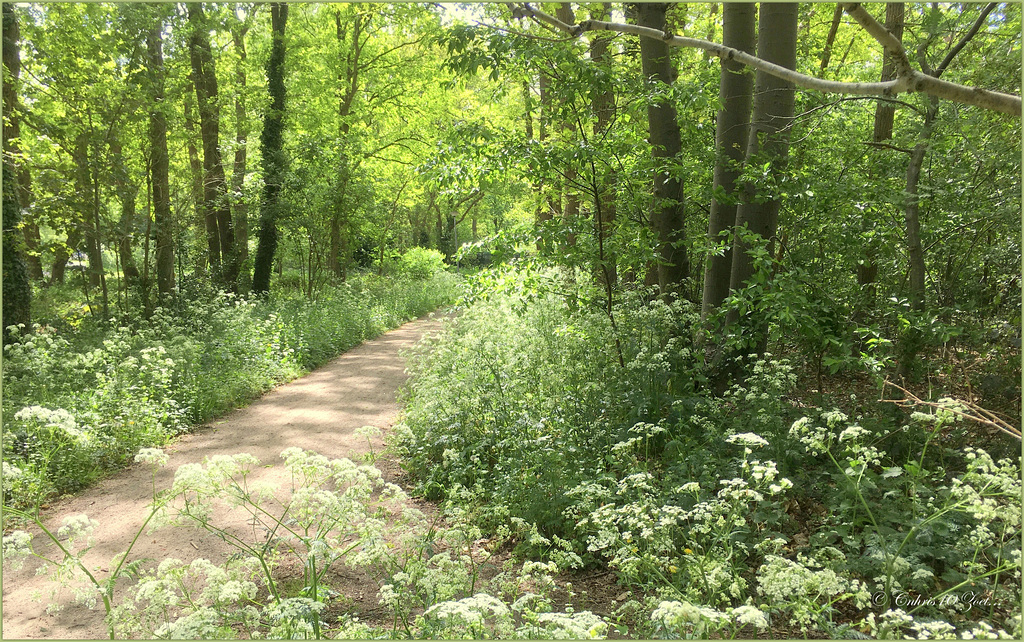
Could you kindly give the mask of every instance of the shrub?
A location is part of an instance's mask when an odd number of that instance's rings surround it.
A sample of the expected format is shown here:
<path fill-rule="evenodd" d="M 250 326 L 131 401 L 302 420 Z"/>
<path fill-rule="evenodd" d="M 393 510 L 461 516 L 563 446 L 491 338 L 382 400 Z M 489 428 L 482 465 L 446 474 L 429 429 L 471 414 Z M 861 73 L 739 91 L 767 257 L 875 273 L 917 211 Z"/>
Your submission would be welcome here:
<path fill-rule="evenodd" d="M 416 246 L 409 249 L 395 261 L 395 271 L 396 275 L 415 280 L 425 280 L 446 269 L 443 254 L 436 250 Z"/>

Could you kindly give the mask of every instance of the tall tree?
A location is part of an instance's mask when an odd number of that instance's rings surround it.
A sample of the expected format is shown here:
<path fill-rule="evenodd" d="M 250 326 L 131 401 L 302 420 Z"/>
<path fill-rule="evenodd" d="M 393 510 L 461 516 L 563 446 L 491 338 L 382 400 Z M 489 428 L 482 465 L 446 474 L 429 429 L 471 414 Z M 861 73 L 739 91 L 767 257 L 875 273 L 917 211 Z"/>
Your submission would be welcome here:
<path fill-rule="evenodd" d="M 5 343 L 8 339 L 7 326 L 22 324 L 28 325 L 30 321 L 31 288 L 20 242 L 21 234 L 18 229 L 21 213 L 17 183 L 16 148 L 12 143 L 19 135 L 19 124 L 14 109 L 17 99 L 16 89 L 20 70 L 19 29 L 13 3 L 2 3 L 2 57 L 4 69 L 3 104 L 2 220 L 3 224 L 2 237 L 2 274 L 3 282 L 2 329 Z"/>
<path fill-rule="evenodd" d="M 706 319 L 725 299 L 729 291 L 732 263 L 732 238 L 723 238 L 722 232 L 734 229 L 737 206 L 737 182 L 745 155 L 748 139 L 753 86 L 753 75 L 742 65 L 732 60 L 722 58 L 721 65 L 719 108 L 716 121 L 716 159 L 713 178 L 713 188 L 708 229 L 709 256 L 706 261 L 702 302 L 702 317 Z M 723 4 L 723 45 L 752 54 L 755 46 L 756 7 L 754 3 L 729 3 Z"/>
<path fill-rule="evenodd" d="M 596 168 L 591 168 L 595 183 L 595 221 L 598 250 L 597 272 L 598 282 L 606 288 L 610 297 L 611 289 L 617 281 L 617 259 L 610 243 L 615 224 L 616 212 L 616 171 L 610 168 L 598 178 Z M 616 108 L 613 84 L 612 57 L 609 51 L 610 34 L 595 34 L 590 45 L 590 58 L 597 66 L 600 74 L 593 92 L 593 109 L 595 114 L 594 133 L 595 138 L 601 138 L 609 135 Z M 594 6 L 591 13 L 593 19 L 602 20 L 611 16 L 611 3 L 604 2 Z"/>
<path fill-rule="evenodd" d="M 209 29 L 201 2 L 187 5 L 191 32 L 189 38 L 189 50 L 198 108 L 203 149 L 204 187 L 203 206 L 208 224 L 208 235 L 215 230 L 219 249 L 219 256 L 213 251 L 214 241 L 210 241 L 210 263 L 215 272 L 219 260 L 221 273 L 215 275 L 223 285 L 231 289 L 236 287 L 238 267 L 238 257 L 234 250 L 234 234 L 222 158 L 219 147 L 219 113 L 217 80 L 209 37 Z"/>
<path fill-rule="evenodd" d="M 267 67 L 268 87 L 271 103 L 265 117 L 261 141 L 263 154 L 264 188 L 260 216 L 259 242 L 254 264 L 253 291 L 258 294 L 266 294 L 269 290 L 270 276 L 278 243 L 277 219 L 281 186 L 286 168 L 286 160 L 283 150 L 283 124 L 285 109 L 285 31 L 289 6 L 285 3 L 271 3 L 272 47 Z"/>
<path fill-rule="evenodd" d="M 793 119 L 795 92 L 792 83 L 759 70 L 756 74 L 752 115 L 746 152 L 747 162 L 767 160 L 771 167 L 770 177 L 778 177 L 785 171 L 789 149 L 789 126 Z M 743 239 L 743 230 L 757 235 L 771 245 L 776 232 L 780 200 L 777 194 L 772 193 L 772 186 L 747 182 L 736 212 L 736 233 L 733 244 L 730 289 L 736 291 L 743 287 L 754 274 L 754 265 L 749 244 Z M 798 14 L 798 3 L 761 3 L 760 8 L 757 50 L 759 58 L 787 69 L 795 69 Z M 738 313 L 732 310 L 728 318 L 730 323 L 737 321 Z M 754 324 L 760 326 L 767 320 L 753 319 Z"/>
<path fill-rule="evenodd" d="M 249 129 L 245 98 L 247 82 L 246 68 L 247 56 L 245 38 L 252 24 L 258 5 L 245 5 L 245 19 L 232 21 L 231 34 L 236 56 L 234 73 L 235 79 L 235 119 L 236 133 L 234 162 L 232 172 L 231 189 L 233 209 L 234 242 L 240 280 L 248 281 L 248 272 L 245 268 L 248 262 L 248 244 L 249 240 L 248 219 L 248 206 L 243 191 L 247 167 L 247 153 Z M 247 283 L 240 282 L 239 286 L 244 292 L 247 288 Z M 243 8 L 240 4 L 233 7 L 236 13 Z"/>
<path fill-rule="evenodd" d="M 869 309 L 873 305 L 876 289 L 875 282 L 878 270 L 875 243 L 869 241 L 864 248 L 864 255 L 857 265 L 857 280 Z M 880 101 L 876 104 L 872 138 L 875 145 L 892 139 L 895 111 L 895 105 L 888 101 Z M 886 6 L 885 28 L 902 43 L 905 20 L 905 3 L 889 2 Z M 885 83 L 896 78 L 896 60 L 892 54 L 885 50 L 880 80 Z M 868 232 L 869 218 L 866 214 L 862 216 L 862 232 Z"/>
<path fill-rule="evenodd" d="M 158 292 L 162 295 L 171 294 L 175 285 L 173 227 L 170 203 L 169 168 L 165 90 L 165 73 L 162 49 L 162 34 L 164 23 L 162 16 L 158 13 L 146 35 L 147 49 L 147 65 L 149 77 L 151 106 L 149 115 L 150 175 L 155 233 L 157 280 Z M 156 5 L 155 10 L 161 9 Z"/>
<path fill-rule="evenodd" d="M 676 111 L 668 94 L 677 74 L 671 60 L 669 47 L 664 41 L 651 38 L 640 38 L 642 72 L 648 83 L 650 97 L 647 108 L 649 133 L 655 165 L 653 200 L 650 219 L 657 241 L 657 269 L 659 290 L 664 295 L 681 292 L 683 281 L 689 276 L 689 265 L 685 244 L 683 183 L 670 167 L 682 149 Z M 665 31 L 667 3 L 639 3 L 634 5 L 638 26 Z"/>

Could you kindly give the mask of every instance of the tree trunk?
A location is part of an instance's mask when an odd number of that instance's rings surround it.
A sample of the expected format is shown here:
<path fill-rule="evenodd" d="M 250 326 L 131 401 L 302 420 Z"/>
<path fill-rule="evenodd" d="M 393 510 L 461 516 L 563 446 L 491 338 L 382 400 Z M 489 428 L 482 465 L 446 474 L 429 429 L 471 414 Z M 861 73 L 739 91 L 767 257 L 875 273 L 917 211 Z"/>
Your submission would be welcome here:
<path fill-rule="evenodd" d="M 65 242 L 56 246 L 54 254 L 54 260 L 51 269 L 51 273 L 49 281 L 50 285 L 65 283 L 66 266 L 72 254 L 68 251 L 77 248 L 81 240 L 81 234 L 77 227 L 67 233 Z"/>
<path fill-rule="evenodd" d="M 570 162 L 563 169 L 563 189 L 565 206 L 561 213 L 563 222 L 569 229 L 566 239 L 567 245 L 571 247 L 576 245 L 576 235 L 574 231 L 579 215 L 579 197 L 576 187 L 578 168 Z M 575 24 L 575 17 L 570 2 L 560 2 L 555 15 L 566 24 Z M 577 137 L 574 124 L 564 119 L 560 125 L 560 129 L 570 141 Z"/>
<path fill-rule="evenodd" d="M 40 232 L 38 225 L 32 219 L 35 217 L 28 217 L 23 224 L 25 246 L 27 249 L 25 259 L 30 279 L 43 284 L 45 277 L 42 265 L 42 244 Z M 21 192 L 23 197 L 26 192 Z"/>
<path fill-rule="evenodd" d="M 349 259 L 347 248 L 348 222 L 346 207 L 347 186 L 353 170 L 351 161 L 346 157 L 347 139 L 351 126 L 349 119 L 353 103 L 360 89 L 361 53 L 365 42 L 363 38 L 364 16 L 358 13 L 351 23 L 352 31 L 351 43 L 345 53 L 344 62 L 337 75 L 339 155 L 335 201 L 330 223 L 329 263 L 332 273 L 343 280 L 346 276 Z M 341 11 L 335 11 L 336 39 L 340 53 L 344 48 L 348 37 L 348 23 L 342 19 Z"/>
<path fill-rule="evenodd" d="M 932 96 L 929 101 L 923 126 L 918 141 L 911 155 L 907 171 L 906 185 L 905 228 L 909 269 L 910 297 L 913 308 L 921 311 L 925 305 L 925 266 L 924 253 L 920 233 L 920 210 L 919 181 L 924 159 L 929 146 L 938 112 L 938 100 Z"/>
<path fill-rule="evenodd" d="M 217 82 L 206 22 L 201 3 L 187 4 L 191 32 L 188 43 L 198 108 L 203 149 L 203 165 L 204 171 L 203 194 L 204 208 L 208 222 L 212 216 L 215 221 L 221 264 L 221 274 L 215 276 L 226 288 L 235 289 L 237 280 L 238 258 L 234 251 L 234 235 L 222 159 L 219 148 L 219 115 Z M 211 252 L 211 267 L 214 260 Z"/>
<path fill-rule="evenodd" d="M 608 169 L 599 177 L 595 177 L 595 232 L 598 243 L 598 258 L 595 268 L 598 284 L 604 288 L 609 296 L 617 281 L 617 257 L 610 243 L 615 224 L 616 212 L 616 194 L 617 176 L 614 170 Z M 600 139 L 607 135 L 615 114 L 615 94 L 612 82 L 612 59 L 608 52 L 611 34 L 594 34 L 590 47 L 590 56 L 592 61 L 608 74 L 607 84 L 596 91 L 593 100 L 593 107 L 596 117 L 594 128 L 594 137 Z M 611 13 L 611 3 L 606 2 L 594 6 L 591 15 L 592 19 L 605 20 L 609 18 Z"/>
<path fill-rule="evenodd" d="M 79 216 L 79 223 L 83 232 L 86 252 L 89 264 L 88 273 L 88 283 L 90 288 L 96 288 L 100 286 L 101 277 L 103 273 L 102 256 L 99 239 L 99 228 L 93 208 L 93 188 L 90 167 L 88 134 L 83 132 L 76 137 L 72 155 L 75 168 L 75 203 Z"/>
<path fill-rule="evenodd" d="M 271 103 L 265 117 L 261 141 L 263 153 L 264 187 L 261 205 L 259 239 L 254 265 L 253 291 L 258 294 L 268 294 L 271 273 L 278 240 L 276 221 L 278 213 L 281 185 L 286 167 L 286 160 L 283 153 L 283 125 L 286 99 L 284 78 L 285 48 L 284 38 L 289 6 L 285 3 L 271 3 L 272 37 L 271 55 L 267 67 L 268 87 Z"/>
<path fill-rule="evenodd" d="M 2 61 L 6 71 L 3 86 L 3 116 L 5 123 L 2 140 L 3 157 L 2 168 L 2 222 L 3 226 L 2 239 L 2 318 L 0 322 L 5 344 L 9 338 L 7 326 L 23 324 L 27 327 L 30 323 L 31 287 L 17 229 L 21 215 L 17 180 L 18 172 L 14 161 L 16 149 L 11 143 L 18 135 L 18 119 L 14 110 L 17 99 L 17 84 L 20 71 L 19 27 L 12 3 L 2 3 Z"/>
<path fill-rule="evenodd" d="M 753 112 L 746 154 L 747 161 L 770 162 L 772 175 L 778 176 L 785 170 L 789 145 L 788 127 L 793 119 L 795 94 L 793 84 L 760 71 L 756 73 L 753 106 Z M 770 254 L 772 240 L 776 233 L 780 201 L 763 186 L 747 185 L 737 209 L 736 222 L 737 233 L 733 247 L 730 290 L 734 291 L 743 287 L 753 274 L 754 268 L 749 246 L 741 237 L 739 230 L 745 228 L 768 242 Z M 798 8 L 797 3 L 762 3 L 760 7 L 758 57 L 790 69 L 795 69 Z M 729 324 L 735 323 L 739 316 L 735 311 L 729 314 Z M 760 327 L 766 320 L 754 318 L 753 323 Z"/>
<path fill-rule="evenodd" d="M 702 318 L 706 319 L 722 304 L 729 292 L 732 264 L 732 238 L 723 238 L 722 232 L 733 229 L 735 225 L 739 187 L 736 182 L 739 176 L 749 135 L 753 84 L 753 74 L 747 72 L 742 64 L 723 59 L 721 63 L 720 92 L 720 107 L 716 121 L 716 159 L 713 182 L 713 196 L 709 215 L 708 242 L 711 251 L 706 259 L 702 301 Z M 723 44 L 752 54 L 755 46 L 756 8 L 755 3 L 723 3 Z"/>
<path fill-rule="evenodd" d="M 173 224 L 170 203 L 169 178 L 169 157 L 167 143 L 167 122 L 162 107 L 165 103 L 164 90 L 165 74 L 162 50 L 163 19 L 158 17 L 147 34 L 148 69 L 150 77 L 153 107 L 149 115 L 150 175 L 152 190 L 152 207 L 155 230 L 157 284 L 159 295 L 167 295 L 173 292 L 175 286 Z"/>
<path fill-rule="evenodd" d="M 876 107 L 873 137 L 875 142 L 881 142 L 892 138 L 895 108 L 894 103 L 879 101 Z M 886 12 L 885 27 L 898 41 L 902 42 L 905 20 L 905 7 L 903 2 L 891 2 L 886 4 Z M 891 54 L 885 50 L 880 80 L 883 82 L 895 79 L 897 74 L 896 63 Z"/>
<path fill-rule="evenodd" d="M 26 163 L 20 163 L 17 170 L 18 201 L 22 209 L 23 218 L 22 225 L 25 246 L 28 250 L 24 256 L 30 279 L 40 283 L 44 281 L 41 256 L 41 248 L 42 244 L 39 227 L 35 220 L 35 216 L 23 210 L 31 205 L 34 199 L 32 188 L 31 174 Z M 13 113 L 8 123 L 11 138 L 18 138 L 20 134 L 20 117 Z M 10 153 L 13 159 L 19 158 L 20 150 L 15 141 L 10 140 Z M 20 114 L 24 109 L 24 105 L 16 104 Z M 16 95 L 12 100 L 17 100 Z"/>
<path fill-rule="evenodd" d="M 239 27 L 232 31 L 232 37 L 237 57 L 235 69 L 236 95 L 235 101 L 236 145 L 232 175 L 231 188 L 233 198 L 234 214 L 233 222 L 235 235 L 234 243 L 239 270 L 238 277 L 248 282 L 248 272 L 245 268 L 248 262 L 248 207 L 243 194 L 244 182 L 246 173 L 247 155 L 248 122 L 245 104 L 245 94 L 247 81 L 245 67 L 247 56 L 245 45 L 245 38 L 247 27 Z M 241 291 L 247 291 L 247 284 L 239 282 Z"/>
<path fill-rule="evenodd" d="M 831 57 L 832 50 L 841 20 L 843 13 L 843 7 L 837 2 L 830 27 L 822 54 L 820 65 L 821 74 L 823 75 L 829 64 Z"/>
<path fill-rule="evenodd" d="M 198 234 L 202 234 L 206 240 L 207 251 L 205 255 L 200 251 L 196 251 L 195 270 L 196 276 L 205 275 L 207 265 L 214 274 L 220 270 L 220 248 L 216 222 L 216 218 L 208 215 L 205 209 L 203 199 L 203 174 L 202 165 L 195 143 L 196 137 L 196 128 L 189 95 L 183 96 L 184 125 L 187 133 L 186 137 L 191 179 L 191 195 L 195 213 L 195 226 Z"/>
<path fill-rule="evenodd" d="M 683 182 L 666 167 L 681 153 L 681 140 L 676 111 L 669 100 L 660 99 L 650 103 L 647 108 L 650 139 L 655 165 L 653 204 L 650 219 L 657 241 L 657 270 L 659 291 L 664 295 L 672 293 L 681 294 L 684 282 L 689 274 L 689 264 L 685 246 Z M 672 64 L 668 45 L 664 41 L 641 37 L 640 45 L 643 76 L 653 85 L 661 84 L 670 85 L 675 81 L 677 73 Z M 634 5 L 638 25 L 665 31 L 666 3 L 643 3 Z"/>
<path fill-rule="evenodd" d="M 873 308 L 876 291 L 876 281 L 878 269 L 874 244 L 869 242 L 857 267 L 857 281 L 867 310 Z M 876 106 L 873 130 L 873 141 L 877 143 L 892 139 L 895 107 L 891 102 L 879 101 Z M 885 27 L 901 43 L 904 29 L 904 18 L 905 12 L 904 3 L 887 3 L 886 12 Z M 891 54 L 884 51 L 883 66 L 880 79 L 883 82 L 896 78 L 896 64 Z M 868 231 L 869 220 L 868 216 L 862 216 L 862 232 Z"/>
<path fill-rule="evenodd" d="M 132 251 L 132 235 L 136 213 L 136 200 L 138 193 L 138 185 L 132 183 L 123 159 L 123 147 L 120 140 L 114 138 L 108 144 L 113 164 L 113 174 L 115 186 L 121 206 L 121 215 L 117 240 L 117 251 L 126 285 L 132 285 L 139 277 L 140 273 L 135 263 Z"/>

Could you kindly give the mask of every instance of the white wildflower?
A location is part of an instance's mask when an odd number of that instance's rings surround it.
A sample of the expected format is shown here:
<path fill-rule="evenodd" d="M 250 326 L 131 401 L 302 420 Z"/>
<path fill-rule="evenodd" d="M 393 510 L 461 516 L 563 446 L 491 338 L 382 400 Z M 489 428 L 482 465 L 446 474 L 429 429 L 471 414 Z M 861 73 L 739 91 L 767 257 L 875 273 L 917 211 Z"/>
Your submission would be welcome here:
<path fill-rule="evenodd" d="M 135 457 L 133 461 L 159 466 L 165 466 L 169 460 L 169 455 L 159 448 L 142 448 Z"/>
<path fill-rule="evenodd" d="M 748 433 L 735 434 L 725 440 L 729 443 L 739 444 L 750 447 L 761 447 L 766 446 L 770 443 L 755 433 Z"/>

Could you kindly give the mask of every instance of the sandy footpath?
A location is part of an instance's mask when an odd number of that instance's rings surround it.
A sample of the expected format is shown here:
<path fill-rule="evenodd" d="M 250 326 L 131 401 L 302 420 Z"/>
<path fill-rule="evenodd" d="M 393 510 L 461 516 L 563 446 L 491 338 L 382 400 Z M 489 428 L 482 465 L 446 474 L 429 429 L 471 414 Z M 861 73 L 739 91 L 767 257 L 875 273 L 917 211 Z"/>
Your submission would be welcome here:
<path fill-rule="evenodd" d="M 361 464 L 360 458 L 370 447 L 367 438 L 354 432 L 362 426 L 389 427 L 400 413 L 395 394 L 407 377 L 401 351 L 413 346 L 423 335 L 440 330 L 440 320 L 426 316 L 356 347 L 301 379 L 279 387 L 248 406 L 232 412 L 181 438 L 166 448 L 171 460 L 156 476 L 157 489 L 169 487 L 176 467 L 188 463 L 202 463 L 206 456 L 247 452 L 274 468 L 259 467 L 253 481 L 282 481 L 281 451 L 291 446 L 318 452 L 331 458 L 347 457 Z M 57 529 L 65 516 L 85 513 L 100 524 L 94 532 L 95 546 L 86 556 L 90 566 L 103 578 L 113 555 L 125 550 L 145 518 L 152 495 L 152 468 L 136 464 L 78 494 L 54 502 L 44 513 L 47 526 Z M 57 599 L 69 605 L 56 615 L 45 614 L 46 602 L 33 601 L 32 594 L 41 591 L 48 596 L 48 579 L 34 576 L 36 566 L 31 560 L 19 572 L 4 568 L 2 639 L 44 638 L 55 639 L 106 639 L 108 635 L 101 602 L 93 611 L 74 604 L 67 590 Z M 202 557 L 221 563 L 236 550 L 218 538 L 199 529 L 166 527 L 140 537 L 131 557 L 159 560 L 173 556 L 186 562 Z M 245 531 L 244 519 L 223 514 L 217 521 Z M 383 446 L 379 437 L 371 439 L 376 452 Z"/>

